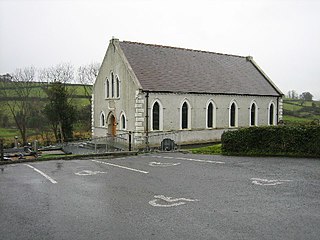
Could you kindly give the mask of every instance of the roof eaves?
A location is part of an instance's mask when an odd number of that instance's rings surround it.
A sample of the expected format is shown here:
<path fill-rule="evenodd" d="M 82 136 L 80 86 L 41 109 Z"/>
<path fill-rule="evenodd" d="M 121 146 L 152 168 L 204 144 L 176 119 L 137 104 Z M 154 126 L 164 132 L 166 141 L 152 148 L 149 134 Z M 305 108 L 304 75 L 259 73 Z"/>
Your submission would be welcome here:
<path fill-rule="evenodd" d="M 207 95 L 229 95 L 246 96 L 253 96 L 270 97 L 279 97 L 279 95 L 269 94 L 257 94 L 239 93 L 230 93 L 212 92 L 193 92 L 175 91 L 169 91 L 159 90 L 161 91 L 153 90 L 149 90 L 143 89 L 142 92 L 155 93 L 173 94 L 190 94 Z"/>

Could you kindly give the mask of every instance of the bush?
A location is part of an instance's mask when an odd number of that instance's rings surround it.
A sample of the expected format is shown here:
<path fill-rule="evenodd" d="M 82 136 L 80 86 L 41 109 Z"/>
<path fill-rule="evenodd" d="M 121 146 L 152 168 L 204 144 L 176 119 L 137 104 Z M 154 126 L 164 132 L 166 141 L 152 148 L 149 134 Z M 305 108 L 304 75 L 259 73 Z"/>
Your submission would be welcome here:
<path fill-rule="evenodd" d="M 234 131 L 230 131 L 224 132 L 221 139 L 222 143 L 222 152 L 225 154 L 252 155 L 283 155 L 320 157 L 320 126 L 311 126 L 305 125 L 303 126 L 281 126 L 259 127 L 254 127 L 241 129 Z"/>

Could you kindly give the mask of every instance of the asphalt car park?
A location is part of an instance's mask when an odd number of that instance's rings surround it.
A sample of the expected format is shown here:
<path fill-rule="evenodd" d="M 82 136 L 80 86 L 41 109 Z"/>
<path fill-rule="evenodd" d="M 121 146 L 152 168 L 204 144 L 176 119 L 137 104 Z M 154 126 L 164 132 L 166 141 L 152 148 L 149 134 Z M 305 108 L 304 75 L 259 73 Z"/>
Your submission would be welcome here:
<path fill-rule="evenodd" d="M 176 153 L 151 153 L 142 155 L 111 159 L 99 159 L 38 162 L 1 166 L 0 175 L 0 217 L 1 239 L 319 239 L 320 231 L 318 227 L 320 220 L 320 159 L 276 158 L 260 158 L 199 155 Z"/>

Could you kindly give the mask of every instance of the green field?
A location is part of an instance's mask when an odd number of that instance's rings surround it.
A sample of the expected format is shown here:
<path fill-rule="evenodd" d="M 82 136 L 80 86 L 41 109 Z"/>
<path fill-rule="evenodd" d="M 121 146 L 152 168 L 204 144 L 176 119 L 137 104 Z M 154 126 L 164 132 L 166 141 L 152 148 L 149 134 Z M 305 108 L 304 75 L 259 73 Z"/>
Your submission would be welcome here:
<path fill-rule="evenodd" d="M 4 84 L 2 81 L 0 91 L 0 138 L 4 139 L 6 144 L 9 145 L 14 141 L 14 137 L 16 136 L 20 137 L 20 133 L 17 129 L 14 119 L 10 111 L 10 109 L 7 103 L 14 105 L 19 102 L 18 92 L 20 92 L 16 89 L 17 85 L 9 82 Z M 69 99 L 73 106 L 81 112 L 85 112 L 82 109 L 90 104 L 90 100 L 91 96 L 86 95 L 85 91 L 85 87 L 90 91 L 92 87 L 87 85 L 73 84 L 68 84 L 67 88 L 71 94 Z M 40 111 L 42 111 L 48 99 L 45 90 L 47 84 L 39 83 L 32 83 L 27 86 L 30 91 L 30 97 L 29 99 L 34 107 Z M 83 128 L 83 125 L 77 122 L 75 125 L 75 136 L 81 136 L 83 135 L 88 136 L 88 130 Z M 37 133 L 38 129 L 28 129 L 27 133 L 29 142 L 36 138 L 42 139 L 43 137 L 39 135 L 40 133 Z M 19 90 L 23 91 L 27 90 L 25 88 L 19 89 L 19 85 L 18 88 Z M 92 115 L 88 115 L 87 118 L 90 119 Z M 45 135 L 51 135 L 50 133 Z"/>
<path fill-rule="evenodd" d="M 283 119 L 286 125 L 287 124 L 294 124 L 292 125 L 301 124 L 317 124 L 320 119 L 320 102 L 318 101 L 304 101 L 292 99 L 284 99 L 283 104 Z"/>

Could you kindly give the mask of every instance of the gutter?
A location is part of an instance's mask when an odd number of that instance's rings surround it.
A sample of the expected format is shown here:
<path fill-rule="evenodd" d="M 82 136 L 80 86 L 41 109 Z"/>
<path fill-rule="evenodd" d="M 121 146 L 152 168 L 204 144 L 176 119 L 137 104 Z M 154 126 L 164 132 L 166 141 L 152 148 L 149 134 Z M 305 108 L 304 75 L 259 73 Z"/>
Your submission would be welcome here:
<path fill-rule="evenodd" d="M 159 91 L 151 90 L 142 90 L 142 92 L 149 93 L 154 93 L 171 94 L 188 94 L 205 95 L 228 95 L 228 96 L 232 95 L 239 96 L 251 96 L 268 97 L 279 97 L 279 95 L 274 95 L 260 94 L 256 94 L 238 93 L 230 93 L 212 92 L 187 92 L 179 91 L 175 91 L 157 90 Z M 280 95 L 281 96 L 284 94 Z"/>

